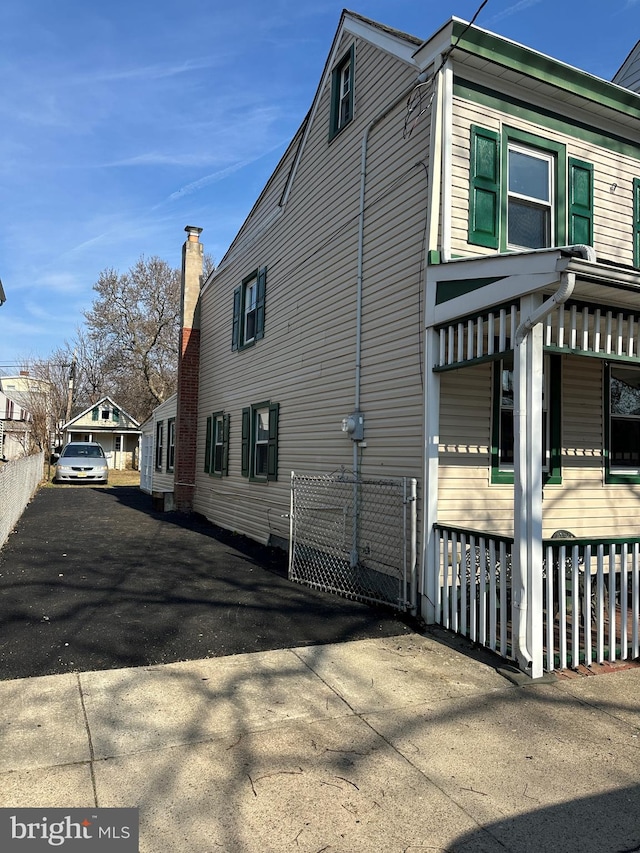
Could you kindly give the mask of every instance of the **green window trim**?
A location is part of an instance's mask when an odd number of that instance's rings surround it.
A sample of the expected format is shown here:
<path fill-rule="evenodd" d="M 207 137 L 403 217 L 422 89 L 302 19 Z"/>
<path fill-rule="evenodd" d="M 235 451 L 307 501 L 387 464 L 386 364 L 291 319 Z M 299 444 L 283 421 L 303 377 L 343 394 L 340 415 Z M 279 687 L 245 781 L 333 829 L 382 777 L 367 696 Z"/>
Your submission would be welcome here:
<path fill-rule="evenodd" d="M 640 269 L 640 178 L 633 179 L 633 266 Z"/>
<path fill-rule="evenodd" d="M 500 133 L 473 124 L 471 128 L 468 243 L 505 252 L 509 251 L 507 236 L 508 184 L 507 180 L 509 148 L 510 143 L 520 144 L 551 157 L 553 162 L 553 197 L 552 215 L 554 227 L 552 245 L 563 246 L 567 244 L 567 194 L 576 199 L 570 212 L 570 234 L 590 237 L 589 246 L 593 241 L 593 165 L 574 159 L 570 160 L 572 186 L 567 185 L 567 156 L 566 145 L 505 125 Z M 585 243 L 584 239 L 574 239 L 569 243 Z"/>
<path fill-rule="evenodd" d="M 559 354 L 549 354 L 549 401 L 548 406 L 549 428 L 549 469 L 543 472 L 543 485 L 562 485 L 561 421 L 562 417 L 562 380 L 561 376 L 562 358 Z M 494 361 L 492 381 L 491 459 L 490 484 L 514 484 L 514 471 L 500 469 L 500 453 L 499 448 L 501 372 L 502 359 Z"/>
<path fill-rule="evenodd" d="M 340 60 L 332 72 L 331 89 L 330 122 L 329 141 L 336 137 L 352 120 L 354 116 L 354 91 L 355 69 L 355 43 Z M 348 82 L 348 93 L 343 93 L 343 78 Z M 344 71 L 348 71 L 348 78 L 344 78 Z"/>
<path fill-rule="evenodd" d="M 470 188 L 468 238 L 469 243 L 495 249 L 499 248 L 500 206 L 500 137 L 498 133 L 473 125 L 471 129 L 470 168 Z"/>
<path fill-rule="evenodd" d="M 569 234 L 568 241 L 569 245 L 593 245 L 593 165 L 589 163 L 569 157 L 568 207 L 569 225 Z"/>
<path fill-rule="evenodd" d="M 278 461 L 279 403 L 273 403 L 266 401 L 243 408 L 242 413 L 241 475 L 253 482 L 277 481 Z M 256 474 L 256 412 L 268 408 L 268 438 L 266 444 L 266 474 L 262 475 Z"/>
<path fill-rule="evenodd" d="M 234 290 L 233 304 L 232 351 L 242 350 L 253 345 L 264 337 L 267 267 L 265 266 L 256 270 L 242 280 L 242 284 Z M 245 341 L 245 303 L 247 288 L 254 280 L 256 281 L 255 326 L 253 337 Z"/>
<path fill-rule="evenodd" d="M 230 415 L 220 410 L 207 417 L 206 424 L 205 456 L 204 471 L 213 477 L 221 478 L 228 475 L 229 463 Z M 219 454 L 216 453 L 218 446 L 220 450 Z M 219 465 L 216 457 L 219 456 Z"/>

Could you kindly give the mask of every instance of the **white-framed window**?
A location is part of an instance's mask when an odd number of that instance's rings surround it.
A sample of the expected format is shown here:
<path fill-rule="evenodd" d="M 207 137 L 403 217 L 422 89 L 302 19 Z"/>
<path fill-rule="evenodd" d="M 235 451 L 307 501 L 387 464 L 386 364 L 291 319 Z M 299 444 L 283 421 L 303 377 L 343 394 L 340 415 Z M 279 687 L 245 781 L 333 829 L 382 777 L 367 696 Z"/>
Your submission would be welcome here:
<path fill-rule="evenodd" d="M 234 289 L 232 341 L 232 350 L 241 350 L 254 344 L 264 336 L 266 284 L 267 270 L 266 266 L 258 269 L 243 279 L 242 284 Z"/>
<path fill-rule="evenodd" d="M 175 433 L 176 425 L 175 418 L 168 419 L 167 428 L 168 433 L 167 448 L 167 471 L 172 472 L 174 471 L 175 463 Z"/>
<path fill-rule="evenodd" d="M 222 413 L 213 417 L 213 458 L 212 473 L 221 475 L 223 473 L 224 455 L 225 442 L 224 435 L 224 419 Z"/>
<path fill-rule="evenodd" d="M 244 284 L 244 293 L 243 304 L 244 308 L 243 329 L 243 343 L 248 344 L 254 341 L 255 337 L 256 329 L 257 287 L 257 276 Z"/>
<path fill-rule="evenodd" d="M 163 466 L 164 440 L 164 423 L 161 421 L 156 424 L 156 442 L 155 465 L 156 471 L 162 471 Z"/>
<path fill-rule="evenodd" d="M 253 456 L 254 461 L 253 472 L 254 477 L 259 478 L 266 477 L 267 473 L 268 444 L 269 438 L 269 406 L 254 409 L 253 414 L 254 419 L 253 430 L 253 437 L 254 441 Z"/>
<path fill-rule="evenodd" d="M 555 236 L 554 231 L 554 158 L 553 154 L 510 141 L 508 145 L 507 192 L 507 242 L 509 247 L 526 248 L 546 248 L 554 245 Z"/>
<path fill-rule="evenodd" d="M 267 401 L 242 409 L 242 446 L 241 461 L 242 475 L 252 480 L 265 482 L 277 479 L 278 459 L 279 404 Z"/>
<path fill-rule="evenodd" d="M 344 128 L 354 118 L 354 78 L 355 48 L 353 47 L 345 54 L 335 67 L 332 74 L 331 111 L 330 132 L 329 136 L 330 140 Z"/>
<path fill-rule="evenodd" d="M 349 61 L 340 69 L 339 92 L 339 127 L 343 126 L 350 120 L 351 114 L 351 62 Z"/>

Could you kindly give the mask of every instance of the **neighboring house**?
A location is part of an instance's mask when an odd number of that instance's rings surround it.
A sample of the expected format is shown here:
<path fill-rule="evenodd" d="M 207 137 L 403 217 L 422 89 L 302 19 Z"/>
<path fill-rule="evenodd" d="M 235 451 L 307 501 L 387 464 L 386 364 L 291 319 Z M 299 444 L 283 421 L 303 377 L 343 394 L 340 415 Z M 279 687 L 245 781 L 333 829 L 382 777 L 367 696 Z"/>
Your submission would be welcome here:
<path fill-rule="evenodd" d="M 0 376 L 0 432 L 4 433 L 4 454 L 7 459 L 20 458 L 40 449 L 41 436 L 50 434 L 52 426 L 50 407 L 50 385 L 48 381 L 30 376 L 28 371 L 25 370 L 16 375 Z"/>
<path fill-rule="evenodd" d="M 159 510 L 173 510 L 174 479 L 177 395 L 175 394 L 155 409 L 152 416 L 141 427 L 140 470 L 141 475 L 140 486 L 142 490 L 152 495 Z"/>
<path fill-rule="evenodd" d="M 62 426 L 63 443 L 74 441 L 93 441 L 102 444 L 110 468 L 121 470 L 138 467 L 139 457 L 139 438 L 141 434 L 139 422 L 125 412 L 109 396 L 105 396 Z"/>
<path fill-rule="evenodd" d="M 31 422 L 32 418 L 29 412 L 0 390 L 0 459 L 9 461 L 29 455 L 30 446 Z"/>
<path fill-rule="evenodd" d="M 292 471 L 316 475 L 349 470 L 360 479 L 402 477 L 418 480 L 418 525 L 410 548 L 418 553 L 417 609 L 428 623 L 440 623 L 513 659 L 533 676 L 571 661 L 638 656 L 640 453 L 640 95 L 454 18 L 424 42 L 344 11 L 309 112 L 225 256 L 201 288 L 202 258 L 201 229 L 188 226 L 183 255 L 183 325 L 176 414 L 175 505 L 267 544 L 288 538 Z M 366 564 L 371 547 L 362 540 L 360 493 L 354 488 L 353 511 L 339 515 L 332 500 L 316 497 L 316 517 L 331 517 L 335 536 L 354 533 L 345 572 Z M 584 627 L 590 599 L 595 608 L 594 635 Z M 328 553 L 328 546 L 307 545 L 307 554 Z"/>
<path fill-rule="evenodd" d="M 619 85 L 630 89 L 636 92 L 640 92 L 640 41 L 638 41 L 619 70 L 613 78 L 613 82 Z"/>

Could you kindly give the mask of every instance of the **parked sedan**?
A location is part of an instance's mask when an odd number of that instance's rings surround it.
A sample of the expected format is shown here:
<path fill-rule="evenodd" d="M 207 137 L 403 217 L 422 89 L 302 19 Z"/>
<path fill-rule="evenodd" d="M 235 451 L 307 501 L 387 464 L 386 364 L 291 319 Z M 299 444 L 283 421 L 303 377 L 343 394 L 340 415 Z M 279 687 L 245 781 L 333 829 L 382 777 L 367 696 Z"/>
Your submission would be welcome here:
<path fill-rule="evenodd" d="M 87 481 L 96 482 L 104 484 L 108 483 L 108 464 L 102 447 L 99 443 L 91 442 L 71 442 L 64 447 L 55 465 L 55 471 L 54 482 Z"/>

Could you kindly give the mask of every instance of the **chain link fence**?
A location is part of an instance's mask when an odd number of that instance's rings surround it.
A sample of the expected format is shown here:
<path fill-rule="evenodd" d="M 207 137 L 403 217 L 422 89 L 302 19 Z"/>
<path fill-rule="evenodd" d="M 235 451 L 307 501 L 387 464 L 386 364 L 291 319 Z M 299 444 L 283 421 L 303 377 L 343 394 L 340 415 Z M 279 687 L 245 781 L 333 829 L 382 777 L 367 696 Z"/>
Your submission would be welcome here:
<path fill-rule="evenodd" d="M 292 472 L 291 489 L 291 533 L 289 575 L 290 579 L 308 586 L 366 602 L 386 604 L 403 611 L 416 610 L 416 480 L 408 478 L 388 479 L 373 479 L 359 478 L 347 472 L 332 475 L 302 476 Z"/>
<path fill-rule="evenodd" d="M 44 464 L 44 453 L 39 453 L 0 465 L 0 547 L 3 546 L 43 478 Z"/>

